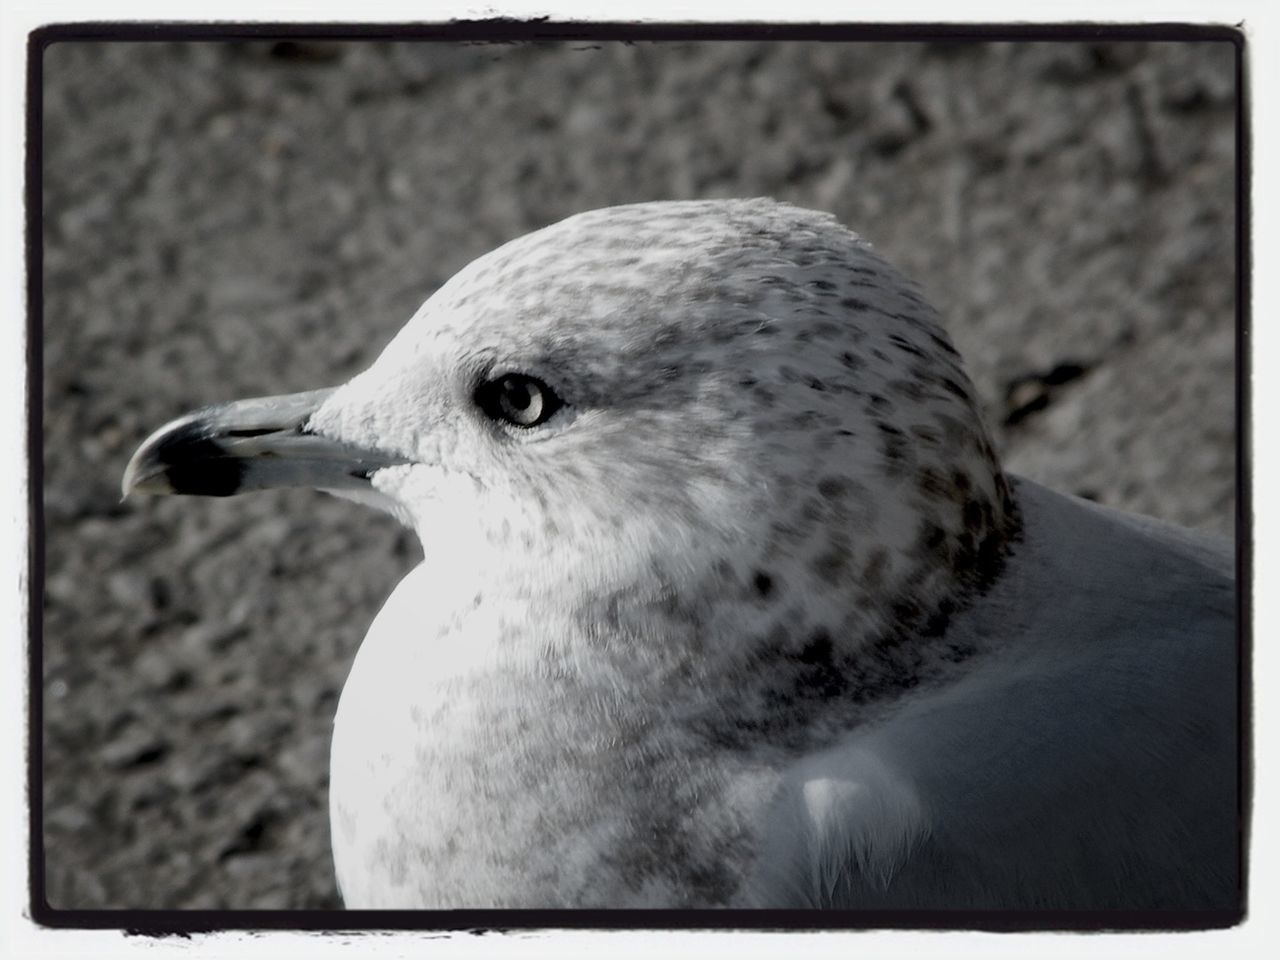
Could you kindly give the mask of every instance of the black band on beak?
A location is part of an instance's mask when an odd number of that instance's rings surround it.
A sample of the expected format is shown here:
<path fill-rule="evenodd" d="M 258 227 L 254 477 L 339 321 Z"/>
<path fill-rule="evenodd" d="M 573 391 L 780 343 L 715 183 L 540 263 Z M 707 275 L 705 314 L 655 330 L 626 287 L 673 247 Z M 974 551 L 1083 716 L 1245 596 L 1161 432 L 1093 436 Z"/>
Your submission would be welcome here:
<path fill-rule="evenodd" d="M 126 497 L 131 492 L 225 497 L 250 490 L 280 487 L 309 487 L 333 490 L 366 486 L 372 474 L 382 467 L 409 462 L 408 458 L 392 453 L 360 448 L 309 432 L 307 422 L 332 391 L 321 390 L 283 396 L 251 399 L 205 408 L 171 422 L 150 436 L 130 459 L 121 486 Z"/>

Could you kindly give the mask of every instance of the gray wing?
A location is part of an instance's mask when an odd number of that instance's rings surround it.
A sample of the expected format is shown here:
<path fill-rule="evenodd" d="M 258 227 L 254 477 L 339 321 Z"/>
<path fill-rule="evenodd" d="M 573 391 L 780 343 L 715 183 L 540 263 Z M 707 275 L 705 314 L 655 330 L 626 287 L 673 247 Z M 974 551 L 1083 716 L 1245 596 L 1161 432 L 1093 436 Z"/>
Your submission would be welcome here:
<path fill-rule="evenodd" d="M 1237 781 L 1237 666 L 1233 584 L 1226 548 L 1148 521 L 1131 522 L 1023 483 L 1020 489 L 1030 528 L 1007 580 L 954 628 L 998 637 L 991 653 L 959 681 L 938 690 L 910 695 L 883 720 L 789 769 L 776 801 L 757 881 L 758 899 L 783 905 L 891 909 L 1237 909 L 1240 904 L 1240 832 Z"/>

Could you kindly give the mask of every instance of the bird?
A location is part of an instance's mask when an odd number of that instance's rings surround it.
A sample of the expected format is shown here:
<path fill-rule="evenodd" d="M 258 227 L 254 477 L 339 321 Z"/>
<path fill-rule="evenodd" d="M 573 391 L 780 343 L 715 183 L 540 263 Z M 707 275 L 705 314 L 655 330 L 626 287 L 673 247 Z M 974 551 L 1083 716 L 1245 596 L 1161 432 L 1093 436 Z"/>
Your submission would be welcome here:
<path fill-rule="evenodd" d="M 642 202 L 581 212 L 483 254 L 436 290 L 363 373 L 334 388 L 215 404 L 164 425 L 140 445 L 123 474 L 124 493 L 224 496 L 275 487 L 312 487 L 390 512 L 419 537 L 424 558 L 392 591 L 360 645 L 337 705 L 330 760 L 330 824 L 337 882 L 347 908 L 702 908 L 945 911 L 1236 911 L 1242 904 L 1237 621 L 1234 554 L 1228 542 L 1061 493 L 1003 469 L 961 358 L 923 291 L 832 215 L 763 198 Z"/>

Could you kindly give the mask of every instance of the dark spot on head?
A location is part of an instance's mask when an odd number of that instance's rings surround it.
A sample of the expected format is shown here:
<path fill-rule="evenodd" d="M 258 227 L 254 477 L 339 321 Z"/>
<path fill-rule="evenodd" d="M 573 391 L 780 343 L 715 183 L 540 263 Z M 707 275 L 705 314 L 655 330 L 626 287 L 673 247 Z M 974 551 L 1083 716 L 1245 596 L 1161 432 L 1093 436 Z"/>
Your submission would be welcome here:
<path fill-rule="evenodd" d="M 925 356 L 924 352 L 916 347 L 900 335 L 896 334 L 891 334 L 889 338 L 890 343 L 900 350 L 914 356 L 921 357 Z"/>
<path fill-rule="evenodd" d="M 848 369 L 856 371 L 866 363 L 863 359 L 847 351 L 842 353 L 840 358 L 842 365 Z"/>
<path fill-rule="evenodd" d="M 837 664 L 832 638 L 826 627 L 819 627 L 811 635 L 805 646 L 796 655 L 792 663 L 799 668 L 792 673 L 790 689 L 777 692 L 767 699 L 774 701 L 779 713 L 789 714 L 802 724 L 810 713 L 803 704 L 819 698 L 828 699 L 848 694 L 855 679 Z"/>
<path fill-rule="evenodd" d="M 819 628 L 810 638 L 808 642 L 798 655 L 798 659 L 804 664 L 831 664 L 833 655 L 833 648 L 830 633 L 824 628 Z"/>
<path fill-rule="evenodd" d="M 926 496 L 933 498 L 949 497 L 951 491 L 942 477 L 934 470 L 930 468 L 924 468 L 916 478 L 917 489 Z"/>
<path fill-rule="evenodd" d="M 998 569 L 999 562 L 1002 554 L 1002 546 L 1000 538 L 994 531 L 983 538 L 978 547 L 977 570 L 980 576 L 986 578 L 986 571 Z"/>
<path fill-rule="evenodd" d="M 990 529 L 994 526 L 994 511 L 991 502 L 984 498 L 971 498 L 965 504 L 963 517 L 966 528 L 971 530 Z"/>
<path fill-rule="evenodd" d="M 948 627 L 953 605 L 949 599 L 944 598 L 937 609 L 927 619 L 922 631 L 925 636 L 934 637 L 942 636 Z"/>
<path fill-rule="evenodd" d="M 913 600 L 904 598 L 892 604 L 891 615 L 893 620 L 899 625 L 908 631 L 918 623 L 923 613 L 922 608 Z"/>
<path fill-rule="evenodd" d="M 921 522 L 920 530 L 918 535 L 920 543 L 929 551 L 937 553 L 944 546 L 946 539 L 946 532 L 942 527 L 930 520 L 926 519 Z"/>
<path fill-rule="evenodd" d="M 888 390 L 914 401 L 922 400 L 925 396 L 925 391 L 918 381 L 899 378 L 888 382 Z"/>
<path fill-rule="evenodd" d="M 753 578 L 753 585 L 757 593 L 763 598 L 768 598 L 774 591 L 775 586 L 774 579 L 768 574 L 762 571 L 757 571 Z"/>
<path fill-rule="evenodd" d="M 886 422 L 881 422 L 877 423 L 878 429 L 884 434 L 900 437 L 903 436 L 902 431 L 897 427 Z"/>
<path fill-rule="evenodd" d="M 948 354 L 957 355 L 955 349 L 946 338 L 930 331 L 929 336 L 933 343 Z"/>
<path fill-rule="evenodd" d="M 822 478 L 818 484 L 818 490 L 821 495 L 830 500 L 837 500 L 842 498 L 847 492 L 847 484 L 844 478 L 835 475 Z"/>
<path fill-rule="evenodd" d="M 926 518 L 919 523 L 915 548 L 919 557 L 930 557 L 935 564 L 946 569 L 954 571 L 959 559 L 956 555 L 959 544 L 949 538 L 945 529 L 933 520 Z"/>
<path fill-rule="evenodd" d="M 890 437 L 883 437 L 881 447 L 881 454 L 886 474 L 893 477 L 899 477 L 908 464 L 908 447 L 900 438 Z"/>

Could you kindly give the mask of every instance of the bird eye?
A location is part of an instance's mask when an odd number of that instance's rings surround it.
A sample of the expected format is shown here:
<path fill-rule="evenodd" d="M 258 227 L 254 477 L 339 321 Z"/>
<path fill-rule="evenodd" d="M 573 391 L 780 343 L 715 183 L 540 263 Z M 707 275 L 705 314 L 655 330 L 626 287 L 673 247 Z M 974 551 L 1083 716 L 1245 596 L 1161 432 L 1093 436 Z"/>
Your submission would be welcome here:
<path fill-rule="evenodd" d="M 537 426 L 547 421 L 564 403 L 546 384 L 535 378 L 520 374 L 508 374 L 483 384 L 477 391 L 475 400 L 489 418 L 524 428 Z"/>

